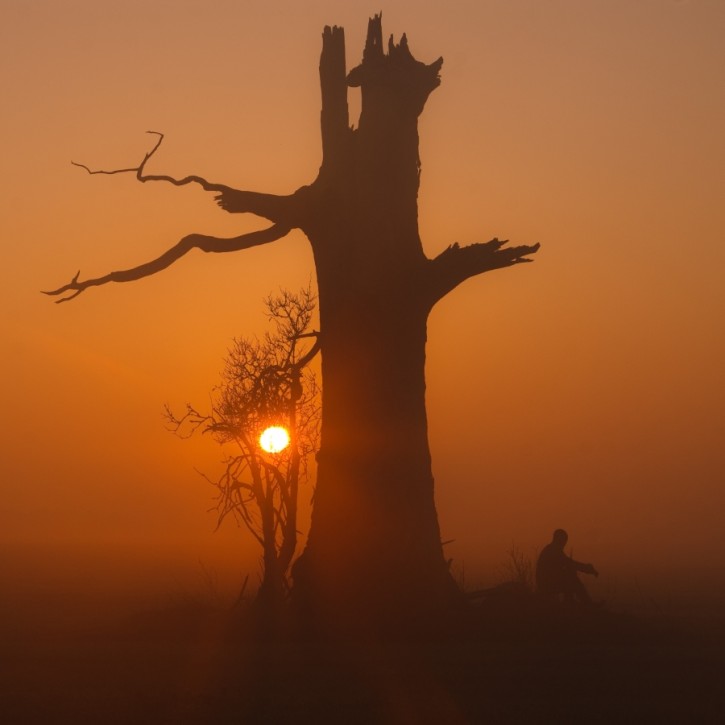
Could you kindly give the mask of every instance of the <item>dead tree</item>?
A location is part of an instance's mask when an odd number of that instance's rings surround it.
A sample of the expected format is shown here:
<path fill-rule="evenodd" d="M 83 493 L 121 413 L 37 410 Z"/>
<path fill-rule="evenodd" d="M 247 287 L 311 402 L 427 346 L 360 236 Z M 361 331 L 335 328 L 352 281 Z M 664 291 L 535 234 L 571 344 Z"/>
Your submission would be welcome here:
<path fill-rule="evenodd" d="M 316 494 L 309 540 L 294 573 L 298 599 L 327 620 L 337 615 L 353 619 L 362 614 L 377 621 L 417 609 L 445 606 L 454 589 L 442 551 L 427 434 L 424 372 L 427 317 L 436 302 L 473 275 L 526 262 L 539 245 L 510 247 L 498 239 L 462 247 L 455 243 L 432 260 L 424 254 L 418 229 L 417 208 L 420 168 L 417 121 L 431 92 L 439 85 L 442 57 L 427 66 L 412 56 L 405 35 L 384 47 L 380 15 L 370 18 L 362 63 L 347 73 L 343 28 L 324 28 L 320 69 L 322 97 L 322 165 L 314 182 L 285 197 L 233 189 L 192 176 L 181 179 L 145 174 L 145 167 L 162 138 L 137 168 L 121 170 L 135 173 L 140 181 L 165 181 L 179 185 L 194 183 L 216 194 L 219 205 L 228 212 L 254 214 L 273 222 L 268 229 L 226 240 L 192 234 L 156 260 L 132 269 L 82 281 L 77 274 L 69 283 L 49 293 L 73 298 L 91 286 L 136 279 L 159 272 L 194 247 L 209 252 L 233 251 L 273 241 L 298 227 L 310 240 L 316 268 L 321 326 L 323 417 Z M 349 126 L 347 86 L 361 88 L 362 108 L 357 129 Z"/>
<path fill-rule="evenodd" d="M 309 288 L 296 294 L 283 291 L 266 299 L 268 317 L 275 328 L 261 339 L 236 338 L 226 357 L 221 382 L 211 393 L 211 408 L 207 413 L 187 403 L 184 415 L 176 416 L 167 405 L 166 414 L 171 430 L 181 437 L 188 437 L 198 432 L 210 435 L 228 451 L 222 473 L 217 478 L 203 477 L 217 489 L 216 502 L 217 528 L 229 517 L 246 528 L 262 549 L 262 577 L 256 600 L 266 608 L 277 608 L 287 596 L 289 568 L 297 551 L 299 485 L 308 478 L 308 464 L 319 448 L 320 398 L 316 376 L 306 368 L 319 351 L 318 334 L 310 329 L 316 299 Z M 263 451 L 259 441 L 261 432 L 272 426 L 284 427 L 289 436 L 289 444 L 281 451 L 270 453 Z"/>

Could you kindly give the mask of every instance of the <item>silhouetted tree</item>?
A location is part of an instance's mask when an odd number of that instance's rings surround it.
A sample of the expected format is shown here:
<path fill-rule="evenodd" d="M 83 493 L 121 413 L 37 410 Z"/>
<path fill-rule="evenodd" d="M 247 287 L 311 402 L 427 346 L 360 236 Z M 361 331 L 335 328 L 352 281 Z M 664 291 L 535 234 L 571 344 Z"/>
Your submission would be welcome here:
<path fill-rule="evenodd" d="M 424 371 L 427 318 L 435 303 L 468 278 L 487 271 L 526 262 L 539 245 L 510 247 L 497 239 L 464 247 L 454 244 L 431 260 L 424 253 L 418 231 L 417 204 L 420 171 L 417 120 L 430 93 L 438 86 L 442 57 L 428 66 L 412 57 L 405 34 L 396 45 L 391 37 L 385 52 L 380 15 L 370 18 L 362 63 L 346 74 L 344 34 L 342 27 L 324 28 L 320 69 L 322 97 L 322 165 L 314 182 L 286 196 L 240 191 L 193 176 L 179 180 L 144 172 L 162 137 L 137 168 L 100 173 L 134 172 L 141 182 L 157 180 L 180 185 L 195 183 L 217 194 L 217 201 L 227 212 L 256 214 L 274 223 L 267 229 L 228 240 L 191 234 L 153 262 L 95 279 L 79 280 L 79 276 L 50 294 L 76 296 L 89 287 L 113 281 L 127 281 L 154 274 L 195 247 L 209 252 L 233 251 L 274 241 L 295 227 L 303 230 L 311 243 L 317 275 L 321 327 L 323 414 L 316 495 L 308 544 L 294 571 L 295 593 L 327 621 L 338 612 L 349 620 L 363 615 L 378 621 L 418 609 L 439 607 L 449 601 L 455 589 L 443 554 L 435 504 L 427 430 Z M 347 86 L 361 88 L 362 107 L 358 128 L 349 126 Z"/>
<path fill-rule="evenodd" d="M 295 295 L 285 291 L 266 299 L 267 314 L 275 329 L 261 340 L 236 339 L 226 357 L 221 384 L 213 390 L 211 412 L 205 413 L 188 404 L 184 415 L 176 416 L 167 405 L 166 414 L 174 432 L 184 437 L 199 431 L 210 434 L 221 444 L 231 444 L 234 452 L 226 458 L 224 472 L 216 479 L 205 478 L 217 488 L 217 527 L 229 516 L 248 529 L 262 548 L 262 579 L 257 598 L 266 606 L 276 605 L 286 596 L 288 589 L 288 571 L 297 549 L 299 483 L 307 478 L 309 459 L 319 448 L 320 398 L 315 375 L 306 368 L 319 350 L 318 335 L 310 329 L 316 299 L 309 288 Z M 260 448 L 259 435 L 270 426 L 282 426 L 290 434 L 289 446 L 278 452 L 269 454 Z"/>

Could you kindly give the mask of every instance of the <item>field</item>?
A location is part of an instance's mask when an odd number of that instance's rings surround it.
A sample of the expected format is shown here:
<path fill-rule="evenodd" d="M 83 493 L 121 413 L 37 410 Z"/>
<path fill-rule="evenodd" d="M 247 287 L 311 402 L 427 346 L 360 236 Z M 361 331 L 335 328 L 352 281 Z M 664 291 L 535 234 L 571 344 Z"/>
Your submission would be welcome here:
<path fill-rule="evenodd" d="M 239 614 L 188 600 L 144 611 L 119 613 L 104 623 L 38 622 L 26 616 L 17 628 L 11 617 L 5 616 L 0 696 L 0 718 L 6 725 L 25 723 L 564 723 L 725 723 L 725 660 L 722 636 L 711 631 L 687 632 L 678 627 L 603 610 L 550 609 L 516 598 L 478 602 L 445 621 L 430 636 L 398 638 L 382 643 L 368 638 L 332 643 L 308 637 L 288 636 L 272 640 L 257 636 Z"/>

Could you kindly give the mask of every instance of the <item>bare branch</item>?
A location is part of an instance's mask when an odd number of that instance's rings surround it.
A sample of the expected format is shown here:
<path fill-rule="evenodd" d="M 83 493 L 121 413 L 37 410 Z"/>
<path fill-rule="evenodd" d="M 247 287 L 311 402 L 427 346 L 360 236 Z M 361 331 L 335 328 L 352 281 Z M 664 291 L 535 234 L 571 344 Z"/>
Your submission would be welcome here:
<path fill-rule="evenodd" d="M 299 335 L 299 338 L 314 337 L 315 341 L 312 346 L 306 354 L 298 360 L 295 364 L 291 365 L 292 369 L 298 372 L 308 365 L 321 349 L 321 345 L 319 332 L 313 331 L 312 332 Z"/>
<path fill-rule="evenodd" d="M 140 164 L 136 167 L 122 169 L 106 170 L 93 170 L 86 165 L 71 160 L 71 164 L 84 169 L 91 175 L 99 174 L 108 175 L 112 175 L 122 173 L 135 173 L 137 179 L 143 183 L 150 181 L 165 181 L 177 186 L 181 186 L 193 183 L 199 184 L 205 191 L 218 192 L 222 192 L 232 189 L 224 185 L 214 184 L 209 182 L 202 177 L 191 175 L 181 179 L 176 179 L 167 175 L 144 175 L 145 166 L 149 160 L 159 148 L 165 136 L 161 132 L 151 131 L 147 131 L 146 133 L 158 136 L 158 140 L 150 151 L 147 152 Z"/>
<path fill-rule="evenodd" d="M 197 175 L 190 175 L 178 180 L 168 175 L 144 174 L 146 164 L 159 148 L 164 138 L 162 133 L 155 131 L 146 131 L 159 137 L 151 150 L 147 152 L 139 165 L 135 167 L 111 170 L 93 170 L 86 165 L 71 160 L 71 164 L 84 169 L 90 174 L 113 175 L 123 173 L 135 173 L 137 179 L 143 183 L 150 181 L 164 181 L 177 186 L 183 186 L 194 183 L 200 185 L 205 191 L 218 193 L 215 199 L 221 208 L 232 213 L 251 213 L 278 223 L 288 222 L 294 205 L 292 201 L 297 195 L 283 196 L 236 190 L 226 185 L 213 183 Z"/>
<path fill-rule="evenodd" d="M 168 267 L 192 249 L 197 248 L 204 252 L 221 253 L 241 250 L 269 243 L 285 236 L 291 229 L 287 226 L 276 224 L 271 227 L 232 238 L 219 238 L 197 234 L 192 234 L 183 238 L 175 245 L 154 260 L 126 270 L 112 272 L 101 277 L 79 281 L 79 271 L 70 282 L 54 290 L 42 292 L 53 297 L 71 292 L 73 293 L 56 301 L 56 303 L 66 302 L 73 299 L 90 287 L 99 286 L 111 282 L 125 282 L 137 280 L 154 274 Z"/>
<path fill-rule="evenodd" d="M 200 427 L 211 420 L 211 417 L 198 412 L 194 407 L 187 403 L 186 407 L 186 411 L 183 416 L 177 417 L 172 411 L 168 404 L 164 404 L 164 417 L 167 423 L 167 429 L 182 439 L 190 438 Z"/>
<path fill-rule="evenodd" d="M 264 458 L 260 458 L 260 462 L 262 467 L 266 472 L 271 480 L 273 480 L 280 488 L 280 490 L 284 489 L 286 485 L 284 478 L 279 468 L 276 464 L 266 460 Z"/>
<path fill-rule="evenodd" d="M 505 247 L 508 241 L 495 238 L 487 242 L 461 247 L 456 243 L 450 246 L 434 259 L 430 261 L 430 284 L 429 289 L 432 294 L 432 303 L 436 302 L 466 279 L 484 272 L 533 261 L 526 257 L 537 252 L 540 244 Z"/>

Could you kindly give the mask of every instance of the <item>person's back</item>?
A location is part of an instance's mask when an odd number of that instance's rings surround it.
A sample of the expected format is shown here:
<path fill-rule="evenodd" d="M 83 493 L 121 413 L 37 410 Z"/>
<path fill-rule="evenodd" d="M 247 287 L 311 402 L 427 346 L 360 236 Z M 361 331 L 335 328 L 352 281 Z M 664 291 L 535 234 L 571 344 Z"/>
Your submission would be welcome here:
<path fill-rule="evenodd" d="M 568 540 L 568 534 L 563 529 L 557 529 L 554 533 L 552 541 L 542 549 L 537 561 L 536 572 L 536 584 L 537 592 L 550 599 L 558 599 L 561 594 L 567 599 L 575 598 L 583 603 L 590 603 L 591 599 L 577 575 L 578 571 L 598 576 L 598 573 L 591 564 L 578 563 L 564 553 L 564 548 Z"/>
<path fill-rule="evenodd" d="M 563 546 L 557 542 L 555 532 L 555 539 L 543 548 L 539 555 L 536 567 L 536 590 L 545 595 L 555 595 L 563 591 L 570 571 L 569 559 L 564 552 Z"/>

